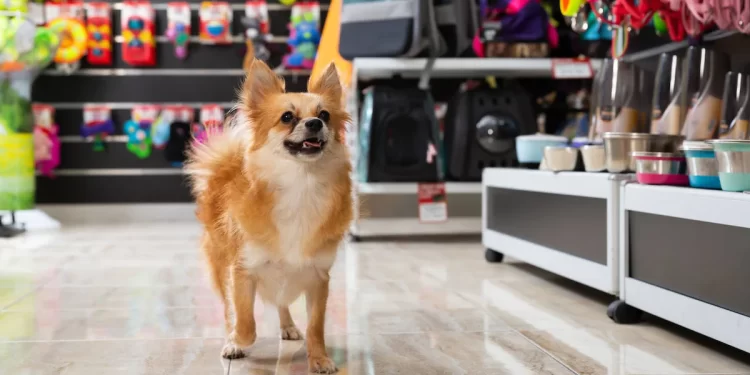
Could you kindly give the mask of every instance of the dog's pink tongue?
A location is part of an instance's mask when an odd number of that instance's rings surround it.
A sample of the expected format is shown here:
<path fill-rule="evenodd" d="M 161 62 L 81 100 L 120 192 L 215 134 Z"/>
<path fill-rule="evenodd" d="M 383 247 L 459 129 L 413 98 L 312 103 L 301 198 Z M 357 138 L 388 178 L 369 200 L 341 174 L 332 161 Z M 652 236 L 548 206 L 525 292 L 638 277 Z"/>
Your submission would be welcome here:
<path fill-rule="evenodd" d="M 304 141 L 303 144 L 303 146 L 310 147 L 320 147 L 320 143 L 307 141 Z"/>

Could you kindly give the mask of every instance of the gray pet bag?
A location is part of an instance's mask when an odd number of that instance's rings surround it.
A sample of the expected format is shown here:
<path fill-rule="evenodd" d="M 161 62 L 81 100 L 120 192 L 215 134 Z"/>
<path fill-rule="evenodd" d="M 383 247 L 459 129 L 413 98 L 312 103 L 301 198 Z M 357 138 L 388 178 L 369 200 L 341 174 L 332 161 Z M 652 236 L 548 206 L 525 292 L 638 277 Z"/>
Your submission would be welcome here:
<path fill-rule="evenodd" d="M 429 45 L 430 32 L 438 30 L 433 15 L 432 0 L 344 0 L 342 8 L 339 50 L 342 57 L 349 59 L 360 57 L 412 57 L 417 55 Z"/>
<path fill-rule="evenodd" d="M 433 0 L 435 17 L 438 29 L 442 38 L 445 42 L 447 47 L 446 56 L 462 56 L 471 46 L 473 38 L 479 28 L 478 13 L 477 7 L 474 0 Z"/>

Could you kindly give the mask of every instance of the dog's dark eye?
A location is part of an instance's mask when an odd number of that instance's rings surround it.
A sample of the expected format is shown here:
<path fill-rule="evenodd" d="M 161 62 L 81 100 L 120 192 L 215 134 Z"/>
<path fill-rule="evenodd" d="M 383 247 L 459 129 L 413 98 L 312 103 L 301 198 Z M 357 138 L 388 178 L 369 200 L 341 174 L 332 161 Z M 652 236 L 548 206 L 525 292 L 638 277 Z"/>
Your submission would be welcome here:
<path fill-rule="evenodd" d="M 329 112 L 325 111 L 321 111 L 318 116 L 318 118 L 324 122 L 328 122 L 330 120 L 330 116 Z"/>
<path fill-rule="evenodd" d="M 282 122 L 287 124 L 291 123 L 294 119 L 294 114 L 291 112 L 287 111 L 282 115 L 281 120 Z"/>

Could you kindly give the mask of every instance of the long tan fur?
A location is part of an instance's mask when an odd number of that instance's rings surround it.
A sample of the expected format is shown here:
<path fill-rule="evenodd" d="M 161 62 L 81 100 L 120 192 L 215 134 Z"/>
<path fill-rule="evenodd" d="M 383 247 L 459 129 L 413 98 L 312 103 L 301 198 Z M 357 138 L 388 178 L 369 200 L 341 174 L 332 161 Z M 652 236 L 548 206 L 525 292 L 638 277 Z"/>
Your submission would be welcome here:
<path fill-rule="evenodd" d="M 197 216 L 205 230 L 201 244 L 215 288 L 224 302 L 228 340 L 221 354 L 227 358 L 241 358 L 255 341 L 254 300 L 256 295 L 278 306 L 282 339 L 301 339 L 302 335 L 292 320 L 287 306 L 304 293 L 308 304 L 308 329 L 306 335 L 310 372 L 333 373 L 337 369 L 326 353 L 323 330 L 330 268 L 353 217 L 351 167 L 343 137 L 345 124 L 349 119 L 342 105 L 342 88 L 335 68 L 332 64 L 319 79 L 308 83 L 308 93 L 285 93 L 283 84 L 263 62 L 254 61 L 241 91 L 236 113 L 226 125 L 223 133 L 210 135 L 204 144 L 196 146 L 190 154 L 187 167 L 197 205 Z M 290 110 L 299 118 L 315 118 L 323 109 L 331 114 L 327 125 L 332 137 L 317 159 L 303 160 L 285 151 L 282 144 L 291 131 L 289 125 L 279 121 L 283 113 Z"/>

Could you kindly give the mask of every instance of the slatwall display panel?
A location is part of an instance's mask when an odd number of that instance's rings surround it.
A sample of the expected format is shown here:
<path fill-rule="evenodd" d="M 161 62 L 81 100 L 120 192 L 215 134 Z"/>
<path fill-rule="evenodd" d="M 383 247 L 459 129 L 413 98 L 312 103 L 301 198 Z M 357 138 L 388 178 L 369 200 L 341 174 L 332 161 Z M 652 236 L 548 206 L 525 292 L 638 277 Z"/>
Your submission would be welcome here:
<path fill-rule="evenodd" d="M 87 76 L 51 76 L 38 78 L 33 87 L 34 100 L 38 102 L 125 102 L 148 103 L 175 102 L 226 102 L 234 100 L 236 91 L 240 86 L 242 78 L 230 76 Z"/>
<path fill-rule="evenodd" d="M 147 70 L 170 69 L 230 69 L 234 70 L 241 69 L 244 55 L 246 49 L 244 43 L 234 43 L 226 45 L 204 45 L 192 42 L 188 47 L 188 54 L 185 60 L 177 58 L 174 51 L 174 45 L 168 42 L 156 42 L 157 65 L 152 67 L 134 67 L 122 61 L 121 43 L 114 44 L 113 57 L 113 64 L 108 66 L 91 65 L 82 60 L 81 69 L 142 69 Z M 281 63 L 281 55 L 275 57 L 268 62 L 274 66 Z M 55 70 L 53 66 L 46 70 Z"/>
<path fill-rule="evenodd" d="M 81 127 L 83 123 L 83 107 L 75 109 L 57 109 L 56 111 L 55 118 L 59 126 L 59 134 L 62 136 L 66 136 L 66 140 L 69 141 L 70 137 L 79 136 L 81 133 Z M 111 111 L 111 116 L 116 125 L 116 131 L 115 135 L 123 135 L 123 124 L 131 118 L 131 109 L 115 109 Z M 194 118 L 199 119 L 199 109 L 195 109 Z M 225 114 L 230 108 L 224 108 Z"/>
<path fill-rule="evenodd" d="M 37 202 L 41 204 L 50 203 L 65 204 L 84 203 L 170 203 L 191 202 L 191 197 L 188 182 L 184 175 L 175 174 L 171 175 L 117 176 L 106 175 L 96 176 L 59 176 L 53 179 L 43 178 L 37 178 Z"/>
<path fill-rule="evenodd" d="M 137 169 L 172 168 L 171 163 L 167 162 L 164 154 L 164 150 L 152 149 L 152 153 L 149 158 L 141 159 L 126 149 L 126 143 L 120 142 L 108 143 L 105 150 L 101 151 L 95 151 L 93 145 L 87 142 L 66 142 L 61 145 L 61 162 L 60 169 L 118 169 L 122 168 Z"/>
<path fill-rule="evenodd" d="M 36 80 L 33 86 L 33 97 L 35 102 L 91 103 L 102 102 L 158 103 L 190 102 L 220 103 L 235 101 L 236 93 L 242 82 L 242 76 L 180 76 L 176 75 L 156 76 L 43 76 Z M 308 76 L 294 78 L 285 76 L 287 91 L 291 92 L 306 91 Z"/>
<path fill-rule="evenodd" d="M 67 76 L 55 71 L 54 67 L 48 68 L 34 83 L 32 96 L 35 103 L 49 103 L 57 106 L 55 118 L 62 137 L 60 174 L 53 179 L 42 177 L 37 178 L 37 202 L 42 203 L 126 203 L 149 202 L 190 202 L 191 198 L 184 177 L 179 170 L 166 161 L 163 150 L 154 149 L 149 158 L 141 159 L 127 150 L 123 135 L 123 125 L 130 117 L 132 106 L 136 104 L 184 104 L 194 107 L 196 120 L 201 104 L 220 104 L 228 110 L 243 79 L 242 64 L 246 47 L 243 39 L 244 31 L 241 21 L 244 14 L 244 1 L 233 0 L 233 24 L 231 32 L 235 37 L 233 43 L 225 45 L 204 45 L 197 42 L 199 27 L 198 7 L 202 1 L 192 0 L 192 37 L 186 60 L 175 57 L 173 44 L 164 38 L 167 25 L 166 2 L 152 2 L 156 11 L 157 64 L 152 67 L 133 67 L 121 61 L 121 36 L 119 1 L 107 1 L 113 4 L 113 64 L 106 66 L 92 66 L 83 60 L 79 71 Z M 102 152 L 93 151 L 93 145 L 78 138 L 83 120 L 83 103 L 108 103 L 114 107 L 111 112 L 116 126 L 116 135 Z M 280 65 L 284 54 L 289 53 L 286 43 L 291 8 L 282 6 L 277 1 L 269 0 L 269 13 L 273 42 L 266 44 L 272 54 L 269 64 L 274 68 Z M 292 72 L 283 72 L 288 92 L 306 91 L 308 71 Z M 322 0 L 321 27 L 324 22 L 328 0 Z M 112 69 L 126 69 L 125 73 L 108 71 Z"/>

